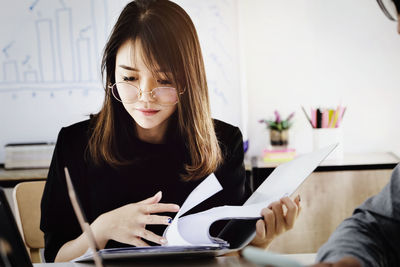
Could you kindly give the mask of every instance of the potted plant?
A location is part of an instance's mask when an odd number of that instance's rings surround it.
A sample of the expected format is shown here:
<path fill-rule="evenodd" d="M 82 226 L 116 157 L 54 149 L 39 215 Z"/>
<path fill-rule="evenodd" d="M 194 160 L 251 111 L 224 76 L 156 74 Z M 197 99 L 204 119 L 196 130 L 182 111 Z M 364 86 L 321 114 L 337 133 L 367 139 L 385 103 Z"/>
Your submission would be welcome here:
<path fill-rule="evenodd" d="M 293 111 L 286 119 L 282 120 L 280 115 L 278 111 L 276 109 L 274 113 L 275 115 L 275 119 L 273 120 L 264 120 L 266 119 L 259 120 L 259 122 L 265 124 L 267 128 L 270 132 L 270 142 L 272 146 L 281 146 L 286 147 L 288 144 L 288 131 L 289 129 L 292 125 L 292 121 L 291 121 L 294 116 L 295 113 Z"/>

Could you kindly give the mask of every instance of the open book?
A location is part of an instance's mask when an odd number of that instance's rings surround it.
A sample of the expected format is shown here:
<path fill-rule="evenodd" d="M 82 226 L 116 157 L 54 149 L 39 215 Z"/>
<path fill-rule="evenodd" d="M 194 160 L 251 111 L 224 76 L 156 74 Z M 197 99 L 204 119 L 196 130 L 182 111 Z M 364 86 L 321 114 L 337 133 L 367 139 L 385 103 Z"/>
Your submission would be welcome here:
<path fill-rule="evenodd" d="M 190 193 L 171 223 L 165 230 L 164 235 L 168 242 L 166 245 L 153 247 L 137 247 L 110 249 L 104 249 L 97 252 L 105 259 L 155 256 L 182 255 L 192 255 L 196 254 L 207 255 L 221 255 L 225 253 L 240 249 L 249 244 L 255 235 L 255 221 L 260 218 L 261 210 L 281 198 L 293 194 L 296 190 L 323 160 L 336 148 L 338 144 L 334 144 L 317 151 L 300 156 L 286 163 L 279 165 L 249 198 L 242 206 L 220 206 L 201 212 L 185 216 L 182 215 L 213 195 L 223 189 L 213 173 L 205 179 Z M 219 220 L 231 220 L 222 231 L 218 237 L 211 237 L 209 233 L 210 225 Z M 80 261 L 93 260 L 93 253 L 89 250 L 86 254 L 73 261 Z"/>

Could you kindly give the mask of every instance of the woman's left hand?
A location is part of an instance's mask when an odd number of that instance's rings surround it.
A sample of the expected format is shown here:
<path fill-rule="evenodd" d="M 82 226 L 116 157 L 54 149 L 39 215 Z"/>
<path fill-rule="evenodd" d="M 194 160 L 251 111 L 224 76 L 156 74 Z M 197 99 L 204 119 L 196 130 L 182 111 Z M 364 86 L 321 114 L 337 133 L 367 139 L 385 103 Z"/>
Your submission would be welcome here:
<path fill-rule="evenodd" d="M 300 195 L 298 195 L 293 202 L 289 197 L 284 197 L 277 201 L 272 203 L 266 208 L 261 211 L 261 215 L 263 219 L 258 220 L 256 224 L 256 236 L 250 244 L 261 248 L 267 248 L 274 238 L 279 235 L 293 228 L 295 222 L 301 210 L 300 201 Z M 284 212 L 284 205 L 287 208 Z"/>

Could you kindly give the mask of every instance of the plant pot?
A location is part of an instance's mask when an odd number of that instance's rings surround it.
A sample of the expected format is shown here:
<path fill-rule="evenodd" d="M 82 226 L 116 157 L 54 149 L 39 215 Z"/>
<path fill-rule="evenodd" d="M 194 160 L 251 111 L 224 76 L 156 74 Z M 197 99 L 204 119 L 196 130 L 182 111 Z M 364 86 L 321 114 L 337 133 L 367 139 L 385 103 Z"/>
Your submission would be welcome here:
<path fill-rule="evenodd" d="M 270 129 L 270 142 L 271 146 L 287 146 L 288 144 L 288 137 L 289 137 L 287 129 L 281 131 L 273 129 Z"/>

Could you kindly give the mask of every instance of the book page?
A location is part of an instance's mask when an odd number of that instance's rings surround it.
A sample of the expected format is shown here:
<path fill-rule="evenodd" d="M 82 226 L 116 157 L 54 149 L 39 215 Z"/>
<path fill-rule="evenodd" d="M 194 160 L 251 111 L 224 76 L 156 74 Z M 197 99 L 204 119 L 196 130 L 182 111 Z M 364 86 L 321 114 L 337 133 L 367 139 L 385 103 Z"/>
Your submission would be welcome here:
<path fill-rule="evenodd" d="M 167 242 L 166 246 L 178 246 L 193 245 L 183 238 L 179 232 L 178 227 L 178 221 L 181 215 L 185 213 L 202 202 L 223 189 L 221 185 L 213 173 L 212 173 L 195 188 L 189 195 L 178 212 L 169 226 L 165 229 L 163 236 L 167 239 L 168 243 Z"/>

